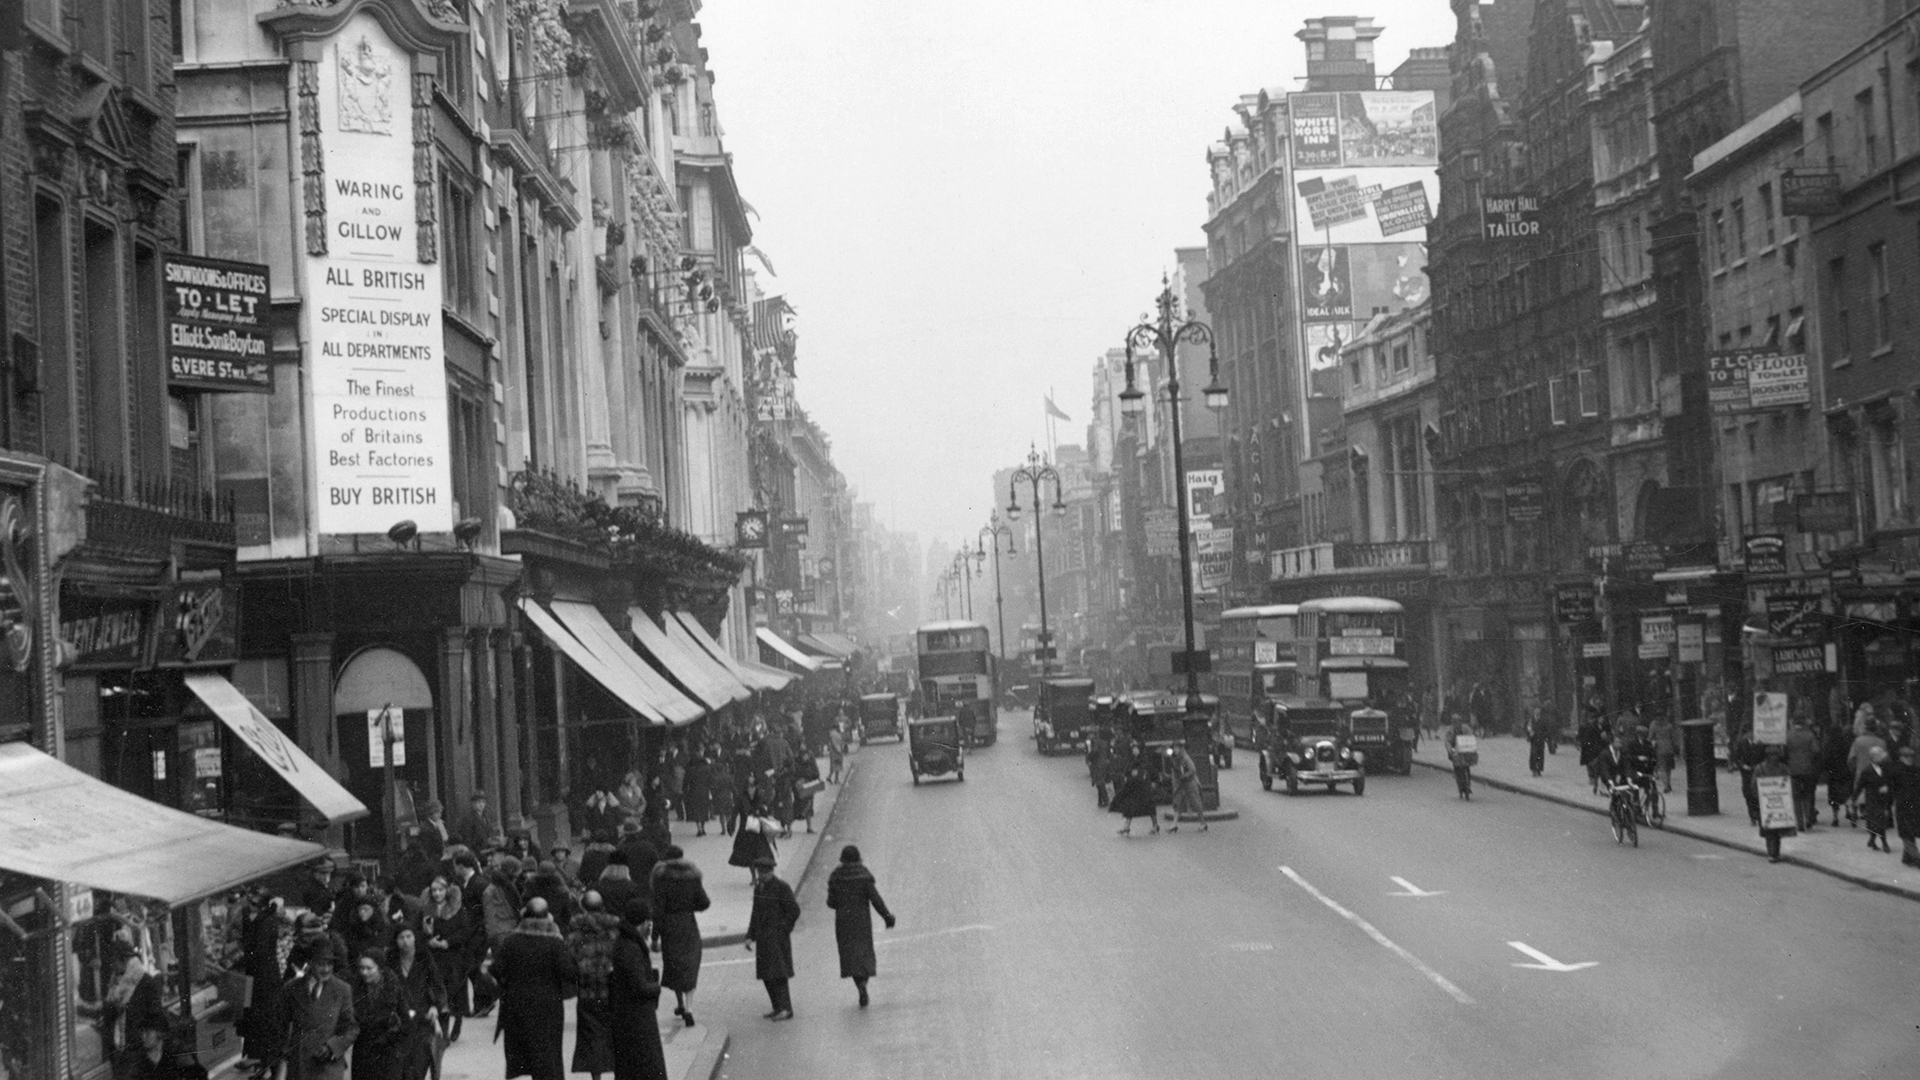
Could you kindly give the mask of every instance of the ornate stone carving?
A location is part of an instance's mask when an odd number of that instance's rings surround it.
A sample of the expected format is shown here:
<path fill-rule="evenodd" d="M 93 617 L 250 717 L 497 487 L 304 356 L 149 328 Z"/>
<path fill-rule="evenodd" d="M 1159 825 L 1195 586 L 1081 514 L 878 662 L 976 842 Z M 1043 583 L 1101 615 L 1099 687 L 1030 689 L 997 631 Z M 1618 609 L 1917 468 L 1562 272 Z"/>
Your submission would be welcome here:
<path fill-rule="evenodd" d="M 350 47 L 343 44 L 338 53 L 338 127 L 343 131 L 387 135 L 393 132 L 393 66 L 390 59 L 378 53 L 370 39 L 363 34 L 359 41 Z"/>
<path fill-rule="evenodd" d="M 423 263 L 437 262 L 437 214 L 434 149 L 432 139 L 434 78 L 430 73 L 414 73 L 412 95 L 413 162 L 416 191 L 416 228 L 418 259 Z"/>
<path fill-rule="evenodd" d="M 322 151 L 320 113 L 318 100 L 319 78 L 317 60 L 298 60 L 296 64 L 296 109 L 300 135 L 302 182 L 307 253 L 315 257 L 328 253 L 324 157 Z"/>

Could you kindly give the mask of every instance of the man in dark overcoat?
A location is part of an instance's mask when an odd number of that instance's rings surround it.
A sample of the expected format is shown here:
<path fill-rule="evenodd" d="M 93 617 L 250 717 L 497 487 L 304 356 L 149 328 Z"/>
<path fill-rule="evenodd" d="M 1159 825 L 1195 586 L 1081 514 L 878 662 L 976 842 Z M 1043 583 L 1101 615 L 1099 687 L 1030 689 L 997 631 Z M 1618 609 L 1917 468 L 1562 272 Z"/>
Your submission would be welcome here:
<path fill-rule="evenodd" d="M 282 1014 L 286 1019 L 288 1033 L 283 1043 L 286 1067 L 284 1080 L 346 1080 L 348 1052 L 359 1034 L 351 987 L 335 976 L 336 952 L 331 941 L 323 937 L 314 944 L 303 975 L 284 985 Z"/>
<path fill-rule="evenodd" d="M 504 1036 L 505 1078 L 529 1076 L 536 1080 L 566 1080 L 562 1043 L 565 1023 L 565 1001 L 575 995 L 578 982 L 577 965 L 543 898 L 529 901 L 515 930 L 507 934 L 496 950 L 491 972 L 501 994 L 499 1027 Z"/>
<path fill-rule="evenodd" d="M 846 845 L 841 852 L 841 863 L 830 873 L 825 904 L 835 911 L 835 931 L 841 978 L 852 978 L 856 986 L 860 1008 L 869 1005 L 867 982 L 877 971 L 871 912 L 878 911 L 888 929 L 895 927 L 896 920 L 879 894 L 874 876 L 861 860 L 861 854 L 856 845 Z"/>
<path fill-rule="evenodd" d="M 612 952 L 612 970 L 608 978 L 607 997 L 614 1080 L 665 1080 L 669 1077 L 656 1013 L 661 987 L 645 945 L 650 908 L 645 900 L 635 898 L 623 912 L 619 935 Z"/>
<path fill-rule="evenodd" d="M 792 888 L 773 874 L 775 863 L 771 856 L 762 856 L 753 863 L 755 880 L 752 906 L 745 946 L 756 954 L 756 977 L 765 983 L 772 1008 L 765 1016 L 770 1020 L 791 1019 L 794 1015 L 789 990 L 789 980 L 795 975 L 791 934 L 800 914 L 800 908 Z"/>

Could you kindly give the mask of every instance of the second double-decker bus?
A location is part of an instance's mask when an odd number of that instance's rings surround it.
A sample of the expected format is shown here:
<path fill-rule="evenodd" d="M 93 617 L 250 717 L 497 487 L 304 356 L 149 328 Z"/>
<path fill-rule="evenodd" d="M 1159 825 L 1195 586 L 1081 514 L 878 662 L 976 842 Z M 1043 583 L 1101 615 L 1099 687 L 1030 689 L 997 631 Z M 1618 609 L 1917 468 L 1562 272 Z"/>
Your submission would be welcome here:
<path fill-rule="evenodd" d="M 1350 710 L 1351 743 L 1366 754 L 1367 765 L 1409 772 L 1416 717 L 1408 714 L 1410 680 L 1404 607 L 1395 601 L 1368 597 L 1338 597 L 1307 601 L 1298 606 L 1298 680 L 1304 693 L 1332 700 Z"/>
<path fill-rule="evenodd" d="M 987 628 L 981 623 L 959 620 L 949 620 L 926 624 L 917 630 L 914 641 L 924 716 L 954 716 L 962 719 L 963 737 L 976 746 L 992 744 L 996 739 L 997 711 L 994 693 L 994 665 Z"/>
<path fill-rule="evenodd" d="M 1224 610 L 1212 639 L 1213 675 L 1225 737 L 1241 748 L 1257 747 L 1260 742 L 1257 726 L 1261 702 L 1294 697 L 1298 694 L 1296 647 L 1298 606 L 1285 604 L 1241 607 Z"/>

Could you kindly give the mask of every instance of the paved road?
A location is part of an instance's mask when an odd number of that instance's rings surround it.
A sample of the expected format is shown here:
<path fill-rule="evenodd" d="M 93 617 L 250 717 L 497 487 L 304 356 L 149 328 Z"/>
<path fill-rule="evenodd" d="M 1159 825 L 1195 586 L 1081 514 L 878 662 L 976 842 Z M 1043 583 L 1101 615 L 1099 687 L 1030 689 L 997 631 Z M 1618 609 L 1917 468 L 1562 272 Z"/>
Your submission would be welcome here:
<path fill-rule="evenodd" d="M 1326 1077 L 1634 1077 L 1913 1076 L 1920 1072 L 1920 940 L 1913 903 L 1669 834 L 1644 833 L 1639 850 L 1616 846 L 1601 819 L 1523 796 L 1484 791 L 1462 804 L 1444 774 L 1375 778 L 1365 797 L 1262 793 L 1249 756 L 1223 778 L 1223 797 L 1243 815 L 1209 832 L 1117 837 L 1117 819 L 1096 812 L 1079 759 L 1038 757 L 1019 714 L 1002 718 L 1002 743 L 971 757 L 966 782 L 912 786 L 902 747 L 868 747 L 822 857 L 859 842 L 902 924 L 882 938 L 872 1009 L 856 1010 L 851 984 L 838 980 L 822 867 L 801 895 L 795 1022 L 771 1023 L 745 951 L 710 951 L 699 1011 L 732 1027 L 733 1047 L 723 1074 L 736 1080 L 803 1077 L 1264 1077 L 1303 1070 Z M 1515 966 L 1550 962 L 1593 965 L 1568 972 Z"/>

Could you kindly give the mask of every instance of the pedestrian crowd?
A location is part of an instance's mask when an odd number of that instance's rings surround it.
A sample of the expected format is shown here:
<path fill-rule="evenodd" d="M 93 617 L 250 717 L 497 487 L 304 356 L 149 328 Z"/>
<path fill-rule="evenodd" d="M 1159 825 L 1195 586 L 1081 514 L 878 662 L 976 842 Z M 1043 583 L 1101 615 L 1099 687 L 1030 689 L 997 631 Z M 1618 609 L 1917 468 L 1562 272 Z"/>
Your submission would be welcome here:
<path fill-rule="evenodd" d="M 1197 766 L 1184 744 L 1146 743 L 1115 727 L 1111 730 L 1094 730 L 1087 739 L 1086 759 L 1098 806 L 1124 818 L 1119 833 L 1130 837 L 1134 818 L 1147 818 L 1152 833 L 1160 833 L 1159 806 L 1170 805 L 1172 823 L 1168 830 L 1177 832 L 1181 820 L 1199 820 L 1201 831 L 1207 831 Z"/>
<path fill-rule="evenodd" d="M 1794 715 L 1783 744 L 1760 744 L 1747 732 L 1736 739 L 1730 751 L 1734 765 L 1741 771 L 1743 794 L 1751 823 L 1761 825 L 1758 777 L 1786 776 L 1792 796 L 1794 821 L 1792 829 L 1767 829 L 1770 853 L 1777 858 L 1779 836 L 1822 828 L 1818 796 L 1823 785 L 1832 820 L 1824 827 L 1839 827 L 1843 817 L 1851 828 L 1865 828 L 1868 849 L 1892 853 L 1886 834 L 1892 830 L 1902 841 L 1902 863 L 1920 868 L 1920 764 L 1916 764 L 1916 747 L 1920 747 L 1911 710 L 1897 697 L 1889 696 L 1857 705 L 1849 719 L 1820 724 L 1804 708 Z"/>

